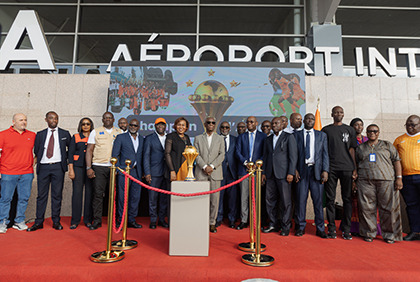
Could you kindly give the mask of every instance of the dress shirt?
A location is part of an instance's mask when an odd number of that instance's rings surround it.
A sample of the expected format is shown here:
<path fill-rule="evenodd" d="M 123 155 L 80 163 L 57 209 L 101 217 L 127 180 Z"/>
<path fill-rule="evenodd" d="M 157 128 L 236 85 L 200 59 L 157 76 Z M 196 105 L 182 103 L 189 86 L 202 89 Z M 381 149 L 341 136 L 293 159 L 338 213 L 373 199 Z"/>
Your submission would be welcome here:
<path fill-rule="evenodd" d="M 309 130 L 304 129 L 304 146 L 306 146 L 307 131 L 308 133 L 309 131 L 310 139 L 310 157 L 309 159 L 305 159 L 305 163 L 313 165 L 315 162 L 314 158 L 315 146 L 315 136 L 314 131 L 313 129 Z"/>
<path fill-rule="evenodd" d="M 139 143 L 139 135 L 137 131 L 136 136 L 136 138 L 133 137 L 131 133 L 129 134 L 134 148 L 136 154 L 137 152 L 137 151 Z M 135 167 L 137 163 L 135 161 L 134 164 L 132 165 L 133 169 Z"/>
<path fill-rule="evenodd" d="M 249 143 L 251 143 L 251 135 L 253 139 L 252 142 L 252 147 L 251 149 L 249 161 L 251 161 L 253 154 L 254 147 L 255 145 L 255 141 L 257 130 L 256 130 L 251 133 L 253 133 L 252 136 L 250 131 L 248 131 Z"/>
<path fill-rule="evenodd" d="M 224 137 L 225 141 L 225 148 L 226 146 L 225 151 L 226 153 L 229 149 L 230 142 L 230 138 L 229 134 L 225 136 L 223 134 L 222 136 Z"/>
<path fill-rule="evenodd" d="M 46 153 L 47 155 L 47 150 L 50 138 L 52 132 L 51 128 L 48 128 L 46 137 L 44 145 L 44 150 L 43 155 L 40 162 L 41 164 L 52 163 L 56 163 L 61 162 L 61 160 L 60 141 L 58 133 L 58 128 L 55 128 L 54 133 L 54 150 L 53 155 L 51 158 L 47 158 Z"/>
<path fill-rule="evenodd" d="M 210 136 L 206 133 L 207 140 L 209 148 L 210 148 L 212 140 L 212 138 L 214 134 L 213 132 Z M 203 168 L 203 170 L 208 166 L 206 165 L 204 165 Z M 210 165 L 214 170 L 214 165 L 210 164 Z"/>
<path fill-rule="evenodd" d="M 277 135 L 273 133 L 273 150 L 275 149 L 276 145 L 277 142 L 283 131 L 284 130 L 280 131 L 278 135 Z"/>
<path fill-rule="evenodd" d="M 165 134 L 161 136 L 161 134 L 160 136 L 156 130 L 155 133 L 156 133 L 163 148 L 164 150 L 165 146 L 166 136 L 166 132 L 163 133 Z"/>

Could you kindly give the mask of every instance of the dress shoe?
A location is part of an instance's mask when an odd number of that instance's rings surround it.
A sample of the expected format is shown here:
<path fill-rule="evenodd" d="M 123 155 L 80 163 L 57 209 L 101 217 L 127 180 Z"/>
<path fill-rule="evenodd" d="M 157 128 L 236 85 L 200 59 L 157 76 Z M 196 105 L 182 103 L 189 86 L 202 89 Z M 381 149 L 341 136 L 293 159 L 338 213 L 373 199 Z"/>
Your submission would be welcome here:
<path fill-rule="evenodd" d="M 242 229 L 247 227 L 247 223 L 245 223 L 241 222 L 236 228 L 238 230 L 242 230 Z"/>
<path fill-rule="evenodd" d="M 352 240 L 352 237 L 350 233 L 349 232 L 346 232 L 342 233 L 342 235 L 343 239 L 348 240 Z"/>
<path fill-rule="evenodd" d="M 72 228 L 72 230 L 77 228 L 77 225 L 76 224 L 72 224 L 70 227 L 71 230 Z"/>
<path fill-rule="evenodd" d="M 301 229 L 298 229 L 297 231 L 296 229 L 295 236 L 302 237 L 305 233 L 305 231 Z"/>
<path fill-rule="evenodd" d="M 157 227 L 156 223 L 150 223 L 149 228 L 152 229 L 156 229 L 156 225 Z"/>
<path fill-rule="evenodd" d="M 409 241 L 420 240 L 420 236 L 419 234 L 414 232 L 410 232 L 410 233 L 402 239 L 405 241 Z"/>
<path fill-rule="evenodd" d="M 369 237 L 364 237 L 364 241 L 368 242 L 372 242 L 373 240 L 373 238 Z"/>
<path fill-rule="evenodd" d="M 215 225 L 216 228 L 220 226 L 221 226 L 222 222 L 221 221 L 217 221 Z"/>
<path fill-rule="evenodd" d="M 392 239 L 384 239 L 385 242 L 389 244 L 394 244 L 395 241 Z"/>
<path fill-rule="evenodd" d="M 316 230 L 316 236 L 317 236 L 324 239 L 328 238 L 327 233 L 326 235 L 325 231 Z"/>
<path fill-rule="evenodd" d="M 127 223 L 127 227 L 130 228 L 135 228 L 137 229 L 142 228 L 142 225 L 137 223 L 134 221 L 133 222 Z"/>
<path fill-rule="evenodd" d="M 158 225 L 165 228 L 169 228 L 169 224 L 165 221 L 160 221 L 159 220 Z"/>
<path fill-rule="evenodd" d="M 60 222 L 56 222 L 58 223 L 53 223 L 53 226 L 52 227 L 57 230 L 62 230 L 63 228 L 63 227 Z"/>
<path fill-rule="evenodd" d="M 328 231 L 328 238 L 332 239 L 336 239 L 337 237 L 336 231 Z"/>
<path fill-rule="evenodd" d="M 217 231 L 216 226 L 214 225 L 210 225 L 210 232 L 212 233 L 216 233 Z"/>
<path fill-rule="evenodd" d="M 235 224 L 234 221 L 230 221 L 229 224 L 229 228 L 235 228 Z"/>
<path fill-rule="evenodd" d="M 262 229 L 263 234 L 264 233 L 277 232 L 279 231 L 279 229 L 273 226 L 269 226 Z"/>
<path fill-rule="evenodd" d="M 42 223 L 40 224 L 35 224 L 26 230 L 29 232 L 35 231 L 39 229 L 43 229 L 43 225 Z"/>
<path fill-rule="evenodd" d="M 102 226 L 102 224 L 100 223 L 94 223 L 88 228 L 91 230 L 95 230 Z"/>
<path fill-rule="evenodd" d="M 91 223 L 87 223 L 84 225 L 88 228 L 89 228 L 93 225 Z"/>
<path fill-rule="evenodd" d="M 290 230 L 281 230 L 280 235 L 283 236 L 288 236 L 290 232 Z"/>

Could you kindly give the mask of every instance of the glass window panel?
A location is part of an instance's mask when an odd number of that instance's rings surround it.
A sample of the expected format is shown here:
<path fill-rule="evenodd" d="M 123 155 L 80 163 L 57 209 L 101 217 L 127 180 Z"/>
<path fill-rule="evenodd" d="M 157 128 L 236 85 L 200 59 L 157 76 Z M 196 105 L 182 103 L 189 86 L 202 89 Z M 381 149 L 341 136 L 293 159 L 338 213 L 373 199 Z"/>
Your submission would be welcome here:
<path fill-rule="evenodd" d="M 260 4 L 283 4 L 292 5 L 294 4 L 301 5 L 303 0 L 252 0 L 201 0 L 200 3 L 203 4 Z"/>
<path fill-rule="evenodd" d="M 388 48 L 419 48 L 419 40 L 401 40 L 367 39 L 353 39 L 343 38 L 343 54 L 344 65 L 355 65 L 355 55 L 354 51 L 356 47 L 363 47 L 364 62 L 364 66 L 368 66 L 368 47 L 374 47 L 378 49 L 378 50 L 387 61 L 388 59 Z M 398 49 L 396 50 L 397 58 L 397 66 L 402 67 L 407 67 L 407 55 L 402 55 L 398 54 Z M 420 66 L 420 56 L 416 54 L 416 60 L 417 66 Z"/>
<path fill-rule="evenodd" d="M 286 57 L 286 62 L 288 62 L 287 53 L 289 46 L 298 45 L 303 45 L 303 38 L 294 38 L 272 37 L 214 37 L 200 36 L 200 46 L 209 45 L 213 45 L 220 49 L 224 56 L 224 60 L 228 62 L 228 51 L 229 45 L 246 45 L 252 50 L 253 54 L 251 61 L 255 61 L 255 56 L 259 49 L 265 46 L 270 45 L 274 45 L 282 50 Z M 216 56 L 211 52 L 205 52 L 200 60 L 205 61 L 216 61 Z M 262 61 L 278 61 L 278 56 L 272 53 L 267 53 L 263 56 Z M 241 56 L 239 52 L 238 57 Z"/>
<path fill-rule="evenodd" d="M 242 8 L 234 7 L 202 7 L 200 10 L 200 32 L 205 33 L 246 33 L 279 34 L 292 34 L 297 33 L 299 34 L 303 32 L 303 9 L 299 8 L 272 8 L 252 7 Z M 300 26 L 294 26 L 294 20 L 295 12 L 297 12 L 297 17 L 300 12 Z"/>
<path fill-rule="evenodd" d="M 115 4 L 132 3 L 153 3 L 153 1 L 149 0 L 103 0 L 81 0 L 82 3 L 111 3 Z M 175 2 L 177 3 L 186 4 L 196 4 L 197 2 L 197 0 L 179 0 Z M 162 3 L 169 3 L 174 4 L 175 1 L 171 0 L 160 0 L 155 2 Z"/>
<path fill-rule="evenodd" d="M 397 0 L 399 1 L 391 0 L 372 0 L 368 1 L 364 0 L 341 0 L 340 5 L 341 6 L 380 6 L 401 7 L 418 7 L 419 4 L 418 1 L 408 0 Z"/>
<path fill-rule="evenodd" d="M 378 10 L 342 9 L 338 9 L 336 16 L 336 23 L 342 25 L 342 30 L 344 35 L 380 35 L 409 36 L 420 36 L 420 30 L 412 27 L 418 26 L 419 23 L 420 11 Z"/>
<path fill-rule="evenodd" d="M 40 22 L 45 32 L 74 32 L 75 30 L 76 7 L 42 6 L 0 6 L 0 15 L 2 31 L 8 32 L 20 9 L 21 10 L 35 10 L 39 16 Z"/>
<path fill-rule="evenodd" d="M 79 49 L 77 62 L 82 63 L 109 63 L 119 44 L 126 44 L 133 60 L 140 60 L 140 44 L 147 44 L 148 37 L 144 36 L 79 36 Z M 188 47 L 193 55 L 195 48 L 195 36 L 185 36 L 181 37 L 173 36 L 160 36 L 153 42 L 156 44 L 162 44 L 164 49 L 161 51 L 153 51 L 148 54 L 161 55 L 162 61 L 166 60 L 166 51 L 167 44 L 182 44 Z"/>
<path fill-rule="evenodd" d="M 82 7 L 81 24 L 79 31 L 84 32 L 114 32 L 161 33 L 188 33 L 196 31 L 196 7 Z"/>

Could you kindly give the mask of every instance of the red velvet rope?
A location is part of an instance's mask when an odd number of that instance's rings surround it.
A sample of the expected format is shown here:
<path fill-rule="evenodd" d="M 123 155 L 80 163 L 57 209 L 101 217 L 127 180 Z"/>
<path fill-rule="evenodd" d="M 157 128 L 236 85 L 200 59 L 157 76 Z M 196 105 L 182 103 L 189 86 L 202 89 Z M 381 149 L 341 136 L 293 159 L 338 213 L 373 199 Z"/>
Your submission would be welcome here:
<path fill-rule="evenodd" d="M 116 184 L 115 182 L 114 193 L 114 201 L 113 206 L 114 204 L 113 215 L 113 229 L 114 233 L 120 233 L 123 227 L 123 222 L 125 218 L 127 210 L 128 195 L 127 194 L 128 185 L 126 185 L 127 181 L 127 174 L 125 177 L 124 188 L 125 186 L 124 193 L 124 208 L 123 213 L 120 224 L 117 230 L 116 225 L 116 200 L 117 202 L 116 195 Z"/>
<path fill-rule="evenodd" d="M 252 194 L 251 192 L 252 198 L 251 196 L 252 204 L 253 219 L 254 233 L 254 240 L 256 240 L 256 234 L 258 226 L 257 228 L 256 223 L 256 208 L 255 191 L 255 177 L 252 177 L 251 180 L 251 186 Z"/>
<path fill-rule="evenodd" d="M 238 180 L 228 184 L 215 190 L 202 192 L 190 193 L 177 193 L 153 187 L 146 184 L 128 174 L 123 170 L 119 168 L 117 168 L 125 177 L 147 189 L 158 192 L 170 195 L 185 197 L 189 197 L 205 195 L 220 192 L 220 191 L 228 188 L 241 182 L 245 179 L 249 177 L 249 173 Z"/>

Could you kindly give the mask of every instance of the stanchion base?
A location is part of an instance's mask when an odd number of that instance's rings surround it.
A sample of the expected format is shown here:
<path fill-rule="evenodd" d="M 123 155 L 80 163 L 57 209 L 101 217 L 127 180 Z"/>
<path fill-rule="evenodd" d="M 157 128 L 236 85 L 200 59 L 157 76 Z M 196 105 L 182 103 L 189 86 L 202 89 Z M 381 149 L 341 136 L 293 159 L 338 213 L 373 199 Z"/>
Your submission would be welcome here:
<path fill-rule="evenodd" d="M 134 240 L 126 240 L 125 242 L 122 240 L 117 240 L 119 241 L 115 241 L 111 242 L 111 246 L 112 250 L 120 250 L 120 251 L 133 249 L 137 247 L 138 246 L 138 242 Z"/>
<path fill-rule="evenodd" d="M 274 264 L 274 258 L 272 257 L 273 256 L 260 254 L 260 259 L 258 263 L 255 254 L 246 254 L 242 256 L 242 262 L 245 264 L 252 266 L 263 267 L 270 266 Z"/>
<path fill-rule="evenodd" d="M 247 243 L 242 243 L 238 244 L 238 249 L 245 252 L 249 252 L 253 253 L 255 252 L 255 248 L 252 248 L 250 242 L 245 242 Z M 266 249 L 266 245 L 261 243 L 261 252 L 264 252 Z M 255 242 L 254 245 L 255 247 Z"/>
<path fill-rule="evenodd" d="M 103 251 L 101 252 L 97 252 L 92 254 L 90 258 L 91 260 L 92 261 L 98 263 L 109 263 L 116 262 L 121 260 L 125 257 L 125 253 L 122 251 L 110 251 L 109 256 L 109 258 L 107 258 L 107 251 Z"/>

